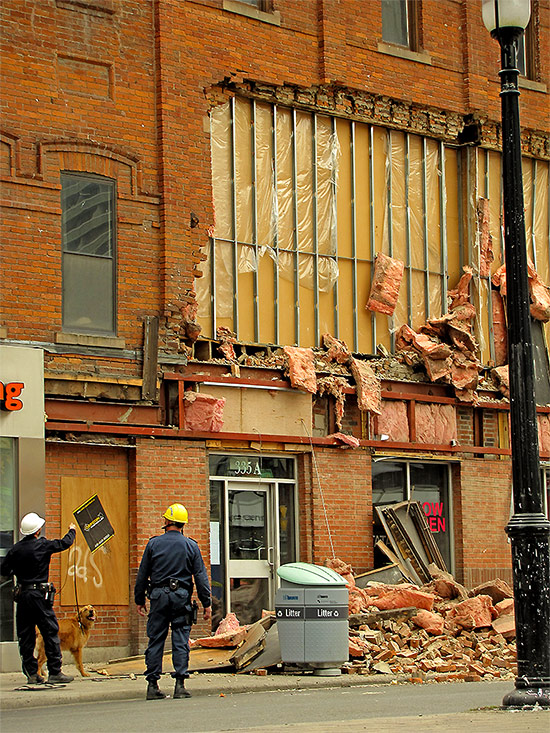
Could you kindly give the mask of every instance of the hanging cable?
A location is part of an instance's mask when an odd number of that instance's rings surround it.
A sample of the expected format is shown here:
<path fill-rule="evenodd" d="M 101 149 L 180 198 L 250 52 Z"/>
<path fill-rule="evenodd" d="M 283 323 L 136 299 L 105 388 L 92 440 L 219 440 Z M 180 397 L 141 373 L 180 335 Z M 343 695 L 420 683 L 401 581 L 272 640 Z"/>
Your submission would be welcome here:
<path fill-rule="evenodd" d="M 316 475 L 323 508 L 324 515 L 332 554 L 332 559 L 336 559 L 328 517 L 324 496 L 319 474 L 315 452 L 311 435 L 302 417 L 300 420 L 304 426 L 307 435 L 309 439 L 311 448 L 313 463 Z"/>

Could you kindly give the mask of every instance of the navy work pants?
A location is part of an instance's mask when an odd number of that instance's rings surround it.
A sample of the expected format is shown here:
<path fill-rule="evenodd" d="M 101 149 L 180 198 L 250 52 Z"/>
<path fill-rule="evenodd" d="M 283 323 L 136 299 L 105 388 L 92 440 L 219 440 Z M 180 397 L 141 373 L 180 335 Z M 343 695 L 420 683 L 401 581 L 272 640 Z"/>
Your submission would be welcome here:
<path fill-rule="evenodd" d="M 147 634 L 149 641 L 145 654 L 146 670 L 146 677 L 149 682 L 159 680 L 162 673 L 162 662 L 165 642 L 170 626 L 172 633 L 172 659 L 174 670 L 173 677 L 185 679 L 188 675 L 189 648 L 188 642 L 191 630 L 189 596 L 188 592 L 180 588 L 174 591 L 164 588 L 156 588 L 151 591 L 150 598 L 150 607 L 147 624 Z"/>
<path fill-rule="evenodd" d="M 16 618 L 16 628 L 23 671 L 26 676 L 37 674 L 38 669 L 37 660 L 34 654 L 36 639 L 36 625 L 43 636 L 48 670 L 51 675 L 59 674 L 62 666 L 62 657 L 58 633 L 59 625 L 51 601 L 45 599 L 43 591 L 36 589 L 22 591 L 17 603 Z"/>

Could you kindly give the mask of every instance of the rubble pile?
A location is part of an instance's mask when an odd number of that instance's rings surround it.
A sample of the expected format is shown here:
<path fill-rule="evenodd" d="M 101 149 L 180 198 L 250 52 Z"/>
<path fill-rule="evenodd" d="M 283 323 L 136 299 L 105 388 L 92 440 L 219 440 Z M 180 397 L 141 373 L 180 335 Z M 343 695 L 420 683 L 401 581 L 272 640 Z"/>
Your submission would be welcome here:
<path fill-rule="evenodd" d="M 445 674 L 447 679 L 479 680 L 513 676 L 516 670 L 515 626 L 513 593 L 508 584 L 499 579 L 485 583 L 469 591 L 449 574 L 431 564 L 432 581 L 422 586 L 409 583 L 388 584 L 371 581 L 363 588 L 358 587 L 350 565 L 337 558 L 324 563 L 345 578 L 349 589 L 350 632 L 349 645 L 350 661 L 344 666 L 347 673 L 373 674 L 380 673 L 406 675 L 412 679 L 424 679 L 427 675 Z"/>

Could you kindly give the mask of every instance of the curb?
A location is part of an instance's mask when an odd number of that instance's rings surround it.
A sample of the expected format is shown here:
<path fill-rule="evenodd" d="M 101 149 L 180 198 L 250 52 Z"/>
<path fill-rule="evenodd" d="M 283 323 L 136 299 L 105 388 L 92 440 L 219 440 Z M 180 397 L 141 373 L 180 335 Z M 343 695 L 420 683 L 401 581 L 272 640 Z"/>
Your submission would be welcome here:
<path fill-rule="evenodd" d="M 46 686 L 31 690 L 17 689 L 22 686 L 21 675 L 10 675 L 13 679 L 13 687 L 10 680 L 0 678 L 0 710 L 5 711 L 19 709 L 23 707 L 39 707 L 53 705 L 67 705 L 87 702 L 133 700 L 145 700 L 146 681 L 139 676 L 134 679 L 124 678 L 93 677 L 84 679 L 76 679 L 72 684 L 61 686 Z M 406 681 L 406 678 L 399 679 L 397 675 L 343 675 L 336 677 L 325 677 L 309 675 L 273 675 L 265 676 L 247 675 L 201 674 L 196 677 L 190 676 L 188 688 L 194 697 L 207 696 L 226 696 L 254 692 L 287 691 L 298 691 L 306 689 L 322 689 L 338 687 L 342 688 L 371 685 L 384 685 Z M 164 692 L 172 691 L 173 681 L 169 674 L 164 674 L 158 684 Z"/>

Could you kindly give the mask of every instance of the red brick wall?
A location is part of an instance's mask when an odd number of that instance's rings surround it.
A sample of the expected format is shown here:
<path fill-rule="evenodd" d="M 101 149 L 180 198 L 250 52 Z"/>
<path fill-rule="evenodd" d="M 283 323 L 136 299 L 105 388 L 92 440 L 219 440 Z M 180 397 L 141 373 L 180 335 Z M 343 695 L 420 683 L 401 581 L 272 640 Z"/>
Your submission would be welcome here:
<path fill-rule="evenodd" d="M 135 457 L 131 471 L 130 491 L 131 527 L 135 527 L 135 533 L 131 535 L 130 550 L 131 619 L 132 641 L 135 653 L 143 653 L 146 644 L 145 629 L 145 620 L 137 615 L 133 598 L 133 588 L 138 567 L 146 544 L 150 537 L 161 534 L 164 521 L 162 515 L 171 503 L 183 503 L 189 512 L 189 522 L 184 532 L 198 542 L 205 563 L 209 569 L 209 496 L 208 463 L 204 443 L 187 441 L 151 439 L 138 439 L 136 446 Z M 209 624 L 202 623 L 194 627 L 193 637 L 210 633 Z"/>
<path fill-rule="evenodd" d="M 0 146 L 0 170 L 4 173 L 3 194 L 7 208 L 3 241 L 10 277 L 4 286 L 4 321 L 12 338 L 48 340 L 60 329 L 61 310 L 59 170 L 92 171 L 118 180 L 119 333 L 131 348 L 141 345 L 141 318 L 144 314 L 166 316 L 171 326 L 178 326 L 180 306 L 192 297 L 194 271 L 200 268 L 206 228 L 214 222 L 211 187 L 208 94 L 212 87 L 228 81 L 276 85 L 290 84 L 309 89 L 332 83 L 376 95 L 383 108 L 390 98 L 460 114 L 477 112 L 499 122 L 498 44 L 490 39 L 481 22 L 479 3 L 468 0 L 423 0 L 420 37 L 432 63 L 422 64 L 381 52 L 381 5 L 350 0 L 275 0 L 274 7 L 281 15 L 280 27 L 221 10 L 223 0 L 167 0 L 156 4 L 135 0 L 105 0 L 91 4 L 3 0 L 1 23 L 10 42 L 3 48 L 3 142 Z M 548 131 L 547 99 L 538 90 L 522 89 L 522 120 L 523 126 Z M 541 59 L 549 57 L 550 0 L 539 0 Z M 161 329 L 161 341 L 175 348 L 175 331 Z M 540 82 L 550 85 L 550 68 L 542 63 Z M 199 226 L 190 228 L 191 211 L 198 216 Z M 351 111 L 347 98 L 342 100 L 342 111 Z"/>
<path fill-rule="evenodd" d="M 311 529 L 311 549 L 307 561 L 323 565 L 326 558 L 337 557 L 352 564 L 356 573 L 372 568 L 372 507 L 370 455 L 364 450 L 315 448 L 314 454 L 315 460 L 308 461 L 310 470 L 304 475 L 305 486 L 299 492 L 308 508 L 309 517 Z M 308 532 L 307 527 L 302 522 L 301 531 Z"/>
<path fill-rule="evenodd" d="M 103 478 L 128 480 L 128 458 L 126 450 L 118 448 L 46 443 L 46 537 L 53 538 L 63 536 L 68 527 L 61 527 L 60 507 L 61 503 L 61 477 Z M 89 647 L 127 646 L 130 642 L 130 633 L 128 607 L 114 605 L 110 606 L 102 605 L 96 608 L 98 618 L 88 644 Z M 60 554 L 52 555 L 50 570 L 50 579 L 59 590 L 64 584 L 72 581 L 70 577 L 60 578 Z M 61 618 L 71 616 L 75 613 L 75 609 L 59 607 L 59 593 L 55 603 L 56 614 Z"/>
<path fill-rule="evenodd" d="M 511 555 L 505 528 L 510 518 L 511 504 L 511 465 L 508 460 L 502 461 L 474 459 L 462 461 L 460 467 L 460 485 L 455 487 L 454 496 L 455 545 L 462 549 L 456 560 L 457 578 L 469 588 L 488 580 L 499 577 L 511 584 Z"/>

